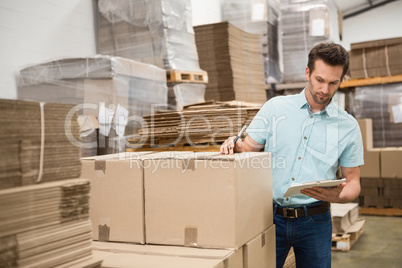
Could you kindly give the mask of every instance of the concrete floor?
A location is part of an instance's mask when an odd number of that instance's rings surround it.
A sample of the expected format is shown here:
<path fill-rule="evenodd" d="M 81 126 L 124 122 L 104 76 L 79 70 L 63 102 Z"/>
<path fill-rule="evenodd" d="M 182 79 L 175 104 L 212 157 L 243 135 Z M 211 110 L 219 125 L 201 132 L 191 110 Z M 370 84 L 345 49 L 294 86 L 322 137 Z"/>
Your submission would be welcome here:
<path fill-rule="evenodd" d="M 388 268 L 398 268 L 402 267 L 402 217 L 380 216 L 369 216 L 363 215 L 362 217 L 366 219 L 363 233 L 353 246 L 350 251 L 346 252 L 336 251 L 332 251 L 332 267 L 335 268 L 341 267 L 342 268 L 369 268 L 373 267 Z"/>

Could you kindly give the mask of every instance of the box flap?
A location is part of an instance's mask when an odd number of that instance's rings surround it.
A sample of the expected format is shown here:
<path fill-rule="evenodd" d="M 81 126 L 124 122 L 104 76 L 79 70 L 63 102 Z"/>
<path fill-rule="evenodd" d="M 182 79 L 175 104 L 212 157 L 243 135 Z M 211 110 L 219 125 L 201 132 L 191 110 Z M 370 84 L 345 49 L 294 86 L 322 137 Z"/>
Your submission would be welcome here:
<path fill-rule="evenodd" d="M 178 246 L 160 245 L 140 245 L 120 243 L 104 242 L 93 241 L 93 249 L 96 250 L 106 251 L 120 253 L 134 253 L 138 254 L 163 255 L 177 256 L 188 257 L 205 258 L 212 259 L 224 259 L 229 257 L 236 250 L 230 249 L 214 249 L 198 248 Z"/>
<path fill-rule="evenodd" d="M 100 160 L 106 161 L 119 160 L 126 160 L 141 159 L 146 155 L 152 154 L 155 152 L 151 151 L 142 151 L 140 152 L 124 152 L 112 154 L 94 156 L 84 157 L 80 159 L 84 161 L 89 160 L 101 161 Z"/>
<path fill-rule="evenodd" d="M 360 231 L 363 226 L 364 226 L 365 220 L 366 219 L 359 219 L 351 225 L 347 230 L 346 233 L 354 233 Z"/>

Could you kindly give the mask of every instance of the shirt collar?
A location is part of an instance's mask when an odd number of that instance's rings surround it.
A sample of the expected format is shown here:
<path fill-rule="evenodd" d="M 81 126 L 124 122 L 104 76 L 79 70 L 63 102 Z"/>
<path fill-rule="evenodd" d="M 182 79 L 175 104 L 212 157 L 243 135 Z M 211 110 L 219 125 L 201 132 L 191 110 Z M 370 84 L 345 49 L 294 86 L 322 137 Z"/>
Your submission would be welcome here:
<path fill-rule="evenodd" d="M 337 115 L 336 108 L 336 107 L 333 97 L 330 102 L 324 109 L 322 112 L 323 113 L 327 113 L 329 117 L 333 117 Z M 301 108 L 305 108 L 309 109 L 309 105 L 305 95 L 305 90 L 306 92 L 307 87 L 305 87 L 298 97 L 298 107 Z"/>

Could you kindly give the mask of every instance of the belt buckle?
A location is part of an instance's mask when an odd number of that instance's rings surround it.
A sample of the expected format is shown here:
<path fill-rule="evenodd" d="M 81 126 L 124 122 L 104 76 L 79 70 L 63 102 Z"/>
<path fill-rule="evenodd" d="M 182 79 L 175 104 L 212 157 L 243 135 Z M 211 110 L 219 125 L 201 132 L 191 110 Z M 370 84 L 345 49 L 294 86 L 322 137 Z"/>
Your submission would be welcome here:
<path fill-rule="evenodd" d="M 296 218 L 298 217 L 297 213 L 297 209 L 293 208 L 284 208 L 283 212 L 283 216 L 286 218 Z M 293 210 L 294 212 L 294 216 L 288 216 L 287 213 L 288 210 Z"/>

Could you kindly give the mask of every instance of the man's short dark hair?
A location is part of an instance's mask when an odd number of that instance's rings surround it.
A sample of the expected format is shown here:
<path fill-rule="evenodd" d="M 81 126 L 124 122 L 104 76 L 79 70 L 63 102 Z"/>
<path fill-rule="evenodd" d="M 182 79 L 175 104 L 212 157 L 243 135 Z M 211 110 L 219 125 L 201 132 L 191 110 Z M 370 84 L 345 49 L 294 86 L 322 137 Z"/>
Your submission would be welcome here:
<path fill-rule="evenodd" d="M 349 56 L 347 52 L 341 45 L 330 42 L 328 43 L 321 43 L 315 46 L 310 52 L 308 58 L 308 63 L 307 67 L 309 68 L 311 74 L 314 70 L 315 62 L 319 59 L 323 60 L 327 64 L 333 66 L 342 66 L 343 68 L 342 79 L 346 73 L 349 67 Z"/>

